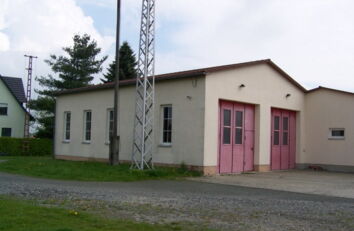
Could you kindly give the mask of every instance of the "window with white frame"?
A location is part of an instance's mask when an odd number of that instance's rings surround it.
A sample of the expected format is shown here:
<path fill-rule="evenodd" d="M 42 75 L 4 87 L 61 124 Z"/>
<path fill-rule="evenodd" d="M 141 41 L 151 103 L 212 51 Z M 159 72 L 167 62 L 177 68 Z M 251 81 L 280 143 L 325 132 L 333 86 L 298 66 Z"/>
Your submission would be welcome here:
<path fill-rule="evenodd" d="M 163 120 L 162 131 L 162 144 L 169 145 L 173 144 L 172 143 L 172 106 L 170 105 L 165 105 L 167 106 L 162 106 L 162 116 Z"/>
<path fill-rule="evenodd" d="M 110 141 L 110 137 L 114 136 L 113 135 L 113 131 L 114 115 L 114 110 L 112 109 L 108 109 L 107 112 L 107 122 L 106 129 L 107 127 L 106 136 L 106 143 L 109 143 Z"/>
<path fill-rule="evenodd" d="M 329 139 L 335 139 L 340 140 L 345 139 L 345 129 L 343 128 L 330 128 L 329 131 Z"/>
<path fill-rule="evenodd" d="M 86 111 L 84 111 L 84 142 L 90 142 L 91 140 L 91 135 L 92 119 L 92 111 L 88 110 Z"/>
<path fill-rule="evenodd" d="M 70 141 L 70 137 L 71 123 L 71 112 L 64 112 L 64 141 Z"/>
<path fill-rule="evenodd" d="M 0 103 L 0 115 L 7 116 L 8 114 L 8 104 L 6 103 Z"/>

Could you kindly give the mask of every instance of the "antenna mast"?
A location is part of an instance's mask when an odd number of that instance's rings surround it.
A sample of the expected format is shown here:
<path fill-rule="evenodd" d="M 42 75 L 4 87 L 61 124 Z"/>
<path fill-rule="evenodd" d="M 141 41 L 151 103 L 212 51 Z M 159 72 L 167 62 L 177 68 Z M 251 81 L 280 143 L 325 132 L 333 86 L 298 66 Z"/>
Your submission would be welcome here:
<path fill-rule="evenodd" d="M 145 168 L 153 169 L 152 156 L 154 141 L 153 129 L 154 121 L 154 89 L 155 81 L 154 77 L 155 67 L 155 0 L 142 0 L 142 7 L 141 24 L 139 49 L 138 66 L 138 75 L 136 81 L 136 106 L 135 113 L 133 149 L 132 154 L 132 168 L 136 168 L 142 170 Z"/>
<path fill-rule="evenodd" d="M 38 57 L 30 55 L 23 55 L 29 60 L 28 64 L 28 68 L 25 69 L 28 71 L 27 81 L 26 98 L 26 106 L 25 121 L 24 132 L 24 136 L 25 138 L 29 138 L 29 134 L 30 118 L 30 113 L 29 102 L 31 99 L 32 74 L 33 68 L 32 69 L 33 59 L 39 58 Z"/>

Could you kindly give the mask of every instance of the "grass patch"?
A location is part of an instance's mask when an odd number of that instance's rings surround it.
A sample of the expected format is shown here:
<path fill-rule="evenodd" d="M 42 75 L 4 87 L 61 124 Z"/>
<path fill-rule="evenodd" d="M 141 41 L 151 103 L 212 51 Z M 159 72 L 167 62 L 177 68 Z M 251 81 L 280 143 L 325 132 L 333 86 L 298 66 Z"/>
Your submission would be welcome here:
<path fill-rule="evenodd" d="M 147 231 L 188 230 L 192 230 L 187 225 L 179 224 L 157 225 L 142 223 L 136 223 L 131 221 L 121 220 L 109 219 L 83 212 L 64 209 L 62 208 L 51 208 L 39 206 L 37 202 L 33 201 L 24 201 L 0 196 L 0 231 L 80 231 L 115 231 L 119 230 L 130 231 Z"/>
<path fill-rule="evenodd" d="M 10 173 L 43 178 L 67 180 L 90 181 L 103 181 L 107 182 L 114 181 L 130 181 L 153 180 L 166 179 L 170 180 L 179 179 L 185 177 L 193 177 L 200 176 L 201 173 L 193 171 L 189 171 L 184 168 L 173 168 L 157 167 L 153 170 L 147 170 L 143 171 L 137 170 L 131 170 L 129 164 L 123 164 L 116 166 L 110 166 L 104 163 L 90 162 L 76 162 L 72 161 L 56 160 L 50 157 L 0 157 L 0 160 L 7 160 L 6 162 L 0 163 L 0 171 Z"/>

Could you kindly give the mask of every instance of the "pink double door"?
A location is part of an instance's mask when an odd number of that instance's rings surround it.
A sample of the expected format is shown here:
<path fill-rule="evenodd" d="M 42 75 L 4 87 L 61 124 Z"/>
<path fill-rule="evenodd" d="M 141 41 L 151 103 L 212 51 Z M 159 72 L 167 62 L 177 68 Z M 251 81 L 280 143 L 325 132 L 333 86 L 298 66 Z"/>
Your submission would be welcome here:
<path fill-rule="evenodd" d="M 219 142 L 220 146 L 219 149 L 219 173 L 236 173 L 248 171 L 252 171 L 254 168 L 254 112 L 255 110 L 254 105 L 243 104 L 225 101 L 220 101 L 220 121 Z"/>
<path fill-rule="evenodd" d="M 272 109 L 272 120 L 271 127 L 272 125 L 271 144 L 271 170 L 284 170 L 291 169 L 295 168 L 296 138 L 296 112 L 279 109 Z"/>

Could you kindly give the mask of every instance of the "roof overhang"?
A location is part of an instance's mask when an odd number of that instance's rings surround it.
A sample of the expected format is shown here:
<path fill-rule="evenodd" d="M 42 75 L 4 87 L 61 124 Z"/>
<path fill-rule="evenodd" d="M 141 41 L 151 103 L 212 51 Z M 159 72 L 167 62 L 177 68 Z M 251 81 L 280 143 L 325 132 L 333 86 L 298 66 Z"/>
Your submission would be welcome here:
<path fill-rule="evenodd" d="M 264 59 L 266 60 L 261 60 L 234 64 L 219 66 L 191 70 L 158 75 L 155 76 L 155 81 L 157 82 L 167 80 L 177 79 L 181 79 L 195 77 L 205 77 L 209 73 L 228 70 L 239 68 L 247 67 L 264 64 L 268 65 L 301 91 L 305 93 L 308 91 L 304 87 L 297 82 L 289 75 L 273 62 L 269 59 Z M 60 91 L 55 94 L 55 96 L 87 92 L 114 88 L 114 83 L 107 83 L 105 84 L 101 84 L 89 86 L 81 88 L 71 89 Z M 126 80 L 120 81 L 120 86 L 124 86 L 135 85 L 137 80 L 132 79 L 130 80 Z"/>

